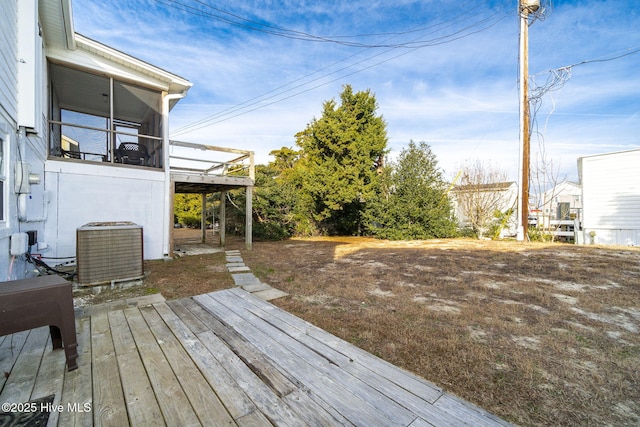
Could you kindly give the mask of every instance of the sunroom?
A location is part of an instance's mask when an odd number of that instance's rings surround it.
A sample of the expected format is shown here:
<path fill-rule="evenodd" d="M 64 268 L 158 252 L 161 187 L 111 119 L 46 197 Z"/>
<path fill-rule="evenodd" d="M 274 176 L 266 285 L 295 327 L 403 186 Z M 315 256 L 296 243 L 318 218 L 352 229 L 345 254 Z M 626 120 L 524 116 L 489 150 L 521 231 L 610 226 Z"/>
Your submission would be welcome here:
<path fill-rule="evenodd" d="M 55 63 L 49 63 L 50 89 L 49 154 L 51 158 L 72 159 L 77 161 L 96 162 L 105 164 L 128 165 L 149 168 L 164 168 L 163 139 L 162 92 L 109 76 L 86 71 Z"/>

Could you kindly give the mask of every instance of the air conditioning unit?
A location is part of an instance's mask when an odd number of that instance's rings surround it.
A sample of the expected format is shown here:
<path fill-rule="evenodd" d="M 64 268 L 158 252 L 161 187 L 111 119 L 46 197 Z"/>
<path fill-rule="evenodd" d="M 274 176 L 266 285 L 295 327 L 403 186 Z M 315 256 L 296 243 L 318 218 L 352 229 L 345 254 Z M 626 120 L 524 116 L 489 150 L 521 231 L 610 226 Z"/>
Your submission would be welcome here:
<path fill-rule="evenodd" d="M 96 223 L 89 223 L 77 229 L 76 253 L 78 281 L 80 285 L 94 285 L 108 283 L 138 280 L 144 276 L 143 263 L 143 231 L 142 227 L 131 222 L 100 222 Z"/>

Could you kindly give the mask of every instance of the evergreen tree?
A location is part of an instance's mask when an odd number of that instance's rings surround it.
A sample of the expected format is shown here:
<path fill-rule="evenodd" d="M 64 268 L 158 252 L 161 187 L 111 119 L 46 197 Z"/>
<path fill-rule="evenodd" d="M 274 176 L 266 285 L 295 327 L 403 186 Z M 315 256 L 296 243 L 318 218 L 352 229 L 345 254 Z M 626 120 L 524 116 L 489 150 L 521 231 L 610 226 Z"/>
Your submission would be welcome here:
<path fill-rule="evenodd" d="M 202 206 L 201 195 L 197 194 L 175 194 L 174 201 L 174 222 L 190 227 L 199 227 L 201 223 Z"/>
<path fill-rule="evenodd" d="M 301 156 L 295 167 L 297 176 L 300 180 L 300 197 L 297 203 L 297 211 L 300 217 L 312 218 L 320 233 L 352 235 L 361 233 L 361 218 L 367 202 L 375 198 L 378 178 L 378 171 L 386 151 L 387 141 L 386 124 L 381 116 L 376 115 L 377 103 L 374 95 L 368 90 L 354 93 L 350 85 L 346 85 L 340 96 L 340 106 L 333 99 L 324 103 L 322 116 L 312 121 L 305 130 L 296 134 L 296 143 L 301 149 Z"/>
<path fill-rule="evenodd" d="M 367 227 L 371 234 L 382 238 L 395 239 L 422 239 L 452 237 L 456 234 L 456 225 L 453 219 L 451 204 L 447 196 L 447 187 L 442 178 L 442 173 L 438 167 L 436 157 L 427 144 L 423 142 L 417 144 L 411 141 L 408 147 L 402 151 L 396 164 L 386 170 L 382 175 L 379 197 L 369 207 L 366 213 Z"/>

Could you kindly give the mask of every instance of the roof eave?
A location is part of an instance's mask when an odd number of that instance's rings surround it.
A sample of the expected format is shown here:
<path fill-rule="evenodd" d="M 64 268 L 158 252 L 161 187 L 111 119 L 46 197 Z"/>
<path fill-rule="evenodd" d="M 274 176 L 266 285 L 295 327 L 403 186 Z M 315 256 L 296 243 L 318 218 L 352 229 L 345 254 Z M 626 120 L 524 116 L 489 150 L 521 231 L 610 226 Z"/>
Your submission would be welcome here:
<path fill-rule="evenodd" d="M 139 59 L 77 33 L 75 35 L 75 41 L 77 48 L 93 53 L 136 70 L 154 78 L 163 81 L 167 83 L 168 93 L 173 94 L 185 93 L 192 87 L 193 83 L 177 75 Z"/>
<path fill-rule="evenodd" d="M 72 9 L 71 0 L 61 0 L 61 4 L 63 17 L 63 22 L 64 30 L 66 38 L 66 44 L 68 49 L 73 50 L 76 48 L 75 37 L 75 31 L 73 21 L 73 14 Z"/>

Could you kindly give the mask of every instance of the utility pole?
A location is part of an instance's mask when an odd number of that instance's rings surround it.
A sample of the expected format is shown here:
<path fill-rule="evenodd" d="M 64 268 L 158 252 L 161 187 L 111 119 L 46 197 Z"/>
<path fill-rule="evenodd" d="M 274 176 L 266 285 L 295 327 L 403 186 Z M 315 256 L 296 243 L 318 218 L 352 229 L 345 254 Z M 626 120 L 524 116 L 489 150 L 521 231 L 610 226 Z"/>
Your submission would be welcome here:
<path fill-rule="evenodd" d="M 518 0 L 518 8 L 520 19 L 520 49 L 519 53 L 520 61 L 519 67 L 520 91 L 520 165 L 519 169 L 520 175 L 520 181 L 518 199 L 518 211 L 517 240 L 522 241 L 526 240 L 528 229 L 529 203 L 530 150 L 530 117 L 528 93 L 528 36 L 529 14 L 537 11 L 540 6 L 540 0 Z"/>

